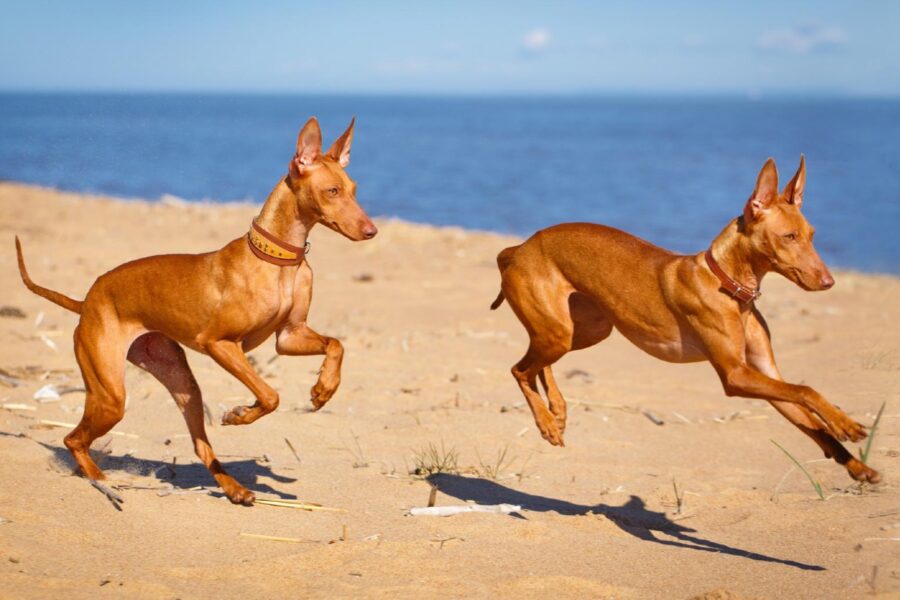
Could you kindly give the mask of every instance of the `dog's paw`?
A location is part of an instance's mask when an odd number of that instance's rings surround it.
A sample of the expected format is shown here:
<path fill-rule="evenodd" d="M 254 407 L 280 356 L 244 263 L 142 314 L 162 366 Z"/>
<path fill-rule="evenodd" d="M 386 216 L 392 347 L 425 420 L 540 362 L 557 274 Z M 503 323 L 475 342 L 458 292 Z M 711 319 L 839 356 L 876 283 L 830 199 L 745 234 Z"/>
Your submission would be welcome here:
<path fill-rule="evenodd" d="M 555 421 L 559 430 L 560 434 L 564 434 L 566 429 L 566 415 L 555 415 Z"/>
<path fill-rule="evenodd" d="M 310 401 L 313 406 L 313 409 L 317 411 L 331 399 L 337 390 L 338 383 L 326 384 L 321 379 L 310 389 Z"/>
<path fill-rule="evenodd" d="M 826 402 L 821 406 L 813 406 L 809 407 L 824 424 L 832 435 L 840 441 L 845 442 L 849 441 L 856 442 L 865 439 L 868 435 L 865 427 L 852 419 L 839 408 Z"/>
<path fill-rule="evenodd" d="M 565 446 L 562 432 L 559 427 L 554 417 L 548 417 L 547 419 L 539 420 L 535 420 L 542 437 L 552 445 L 561 447 Z"/>
<path fill-rule="evenodd" d="M 879 472 L 869 467 L 857 459 L 852 458 L 845 465 L 850 475 L 855 481 L 866 482 L 873 484 L 881 483 L 882 478 Z"/>
<path fill-rule="evenodd" d="M 216 477 L 222 489 L 226 496 L 233 504 L 249 506 L 253 505 L 255 501 L 255 494 L 243 486 L 234 479 L 230 475 L 222 473 Z"/>
<path fill-rule="evenodd" d="M 250 409 L 245 406 L 238 406 L 223 414 L 222 419 L 222 425 L 237 425 L 244 424 L 246 415 Z"/>
<path fill-rule="evenodd" d="M 849 441 L 854 442 L 858 442 L 866 438 L 868 435 L 864 426 L 851 419 L 845 414 L 838 410 L 836 414 L 829 419 L 827 423 L 836 437 L 841 441 L 845 442 Z"/>
<path fill-rule="evenodd" d="M 850 441 L 854 442 L 858 442 L 868 437 L 868 433 L 864 426 L 848 418 L 849 423 L 846 427 Z"/>
<path fill-rule="evenodd" d="M 255 501 L 255 494 L 251 491 L 239 485 L 238 488 L 226 493 L 227 496 L 232 503 L 235 504 L 247 506 L 252 506 Z"/>

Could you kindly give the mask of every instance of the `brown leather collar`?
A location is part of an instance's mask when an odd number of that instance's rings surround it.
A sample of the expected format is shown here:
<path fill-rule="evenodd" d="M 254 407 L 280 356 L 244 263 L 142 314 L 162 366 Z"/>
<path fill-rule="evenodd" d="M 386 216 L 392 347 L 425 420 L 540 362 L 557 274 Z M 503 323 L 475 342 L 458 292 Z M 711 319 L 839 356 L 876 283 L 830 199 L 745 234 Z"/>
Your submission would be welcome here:
<path fill-rule="evenodd" d="M 247 238 L 250 249 L 257 257 L 266 262 L 279 266 L 295 266 L 301 264 L 309 250 L 310 245 L 308 240 L 303 247 L 294 246 L 281 240 L 258 225 L 254 219 L 248 232 Z"/>
<path fill-rule="evenodd" d="M 745 303 L 753 302 L 761 296 L 761 290 L 743 286 L 724 272 L 713 257 L 711 248 L 706 250 L 705 255 L 706 263 L 712 271 L 721 282 L 721 289 L 739 301 Z"/>

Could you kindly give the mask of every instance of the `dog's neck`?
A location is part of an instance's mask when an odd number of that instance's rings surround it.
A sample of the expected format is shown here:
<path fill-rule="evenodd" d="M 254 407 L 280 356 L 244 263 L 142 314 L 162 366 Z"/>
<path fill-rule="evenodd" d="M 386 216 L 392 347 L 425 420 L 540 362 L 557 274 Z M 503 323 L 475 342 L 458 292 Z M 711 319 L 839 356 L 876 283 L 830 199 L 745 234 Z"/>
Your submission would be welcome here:
<path fill-rule="evenodd" d="M 764 276 L 769 270 L 769 261 L 755 254 L 744 231 L 744 217 L 740 216 L 732 220 L 713 241 L 710 246 L 714 259 L 726 274 L 743 286 L 748 288 L 759 289 Z"/>
<path fill-rule="evenodd" d="M 295 193 L 288 183 L 286 177 L 277 184 L 268 197 L 261 210 L 256 220 L 257 225 L 284 242 L 302 248 L 305 244 L 310 231 L 317 221 L 312 215 L 304 214 L 301 210 Z"/>

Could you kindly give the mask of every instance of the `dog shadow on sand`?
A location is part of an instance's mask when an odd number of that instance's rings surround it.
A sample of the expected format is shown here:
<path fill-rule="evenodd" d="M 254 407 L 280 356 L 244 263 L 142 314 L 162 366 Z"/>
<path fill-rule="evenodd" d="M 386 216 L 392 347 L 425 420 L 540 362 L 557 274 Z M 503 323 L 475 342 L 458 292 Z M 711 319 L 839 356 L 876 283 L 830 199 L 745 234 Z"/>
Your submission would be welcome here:
<path fill-rule="evenodd" d="M 180 464 L 131 456 L 114 456 L 91 450 L 92 457 L 111 479 L 113 485 L 122 475 L 154 478 L 162 484 L 170 484 L 173 489 L 188 490 L 201 486 L 209 488 L 209 494 L 218 497 L 224 497 L 215 480 L 204 465 L 196 462 Z M 271 466 L 251 457 L 225 462 L 226 458 L 222 463 L 224 468 L 239 482 L 253 492 L 274 495 L 282 499 L 297 499 L 297 495 L 283 492 L 259 480 L 266 477 L 278 483 L 293 483 L 297 479 L 279 474 L 273 471 Z M 75 462 L 67 448 L 31 439 L 53 453 L 52 462 L 55 470 L 76 472 Z"/>
<path fill-rule="evenodd" d="M 824 571 L 825 567 L 778 558 L 733 547 L 699 537 L 695 530 L 672 521 L 664 513 L 649 510 L 643 500 L 632 494 L 624 505 L 618 506 L 599 504 L 593 506 L 577 504 L 563 500 L 530 494 L 508 488 L 490 480 L 441 473 L 429 476 L 428 481 L 444 494 L 466 501 L 473 501 L 479 504 L 509 504 L 521 506 L 523 510 L 535 512 L 554 512 L 566 516 L 593 514 L 604 516 L 626 533 L 644 541 L 699 551 L 726 554 L 757 561 L 776 563 L 803 570 Z M 514 512 L 513 517 L 524 518 Z"/>

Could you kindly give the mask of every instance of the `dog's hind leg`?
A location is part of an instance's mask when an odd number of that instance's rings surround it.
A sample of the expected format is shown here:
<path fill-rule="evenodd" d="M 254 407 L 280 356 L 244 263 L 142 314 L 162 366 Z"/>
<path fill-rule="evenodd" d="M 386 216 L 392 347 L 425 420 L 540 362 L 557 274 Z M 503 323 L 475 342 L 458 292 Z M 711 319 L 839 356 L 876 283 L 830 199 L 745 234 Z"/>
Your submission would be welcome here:
<path fill-rule="evenodd" d="M 565 432 L 567 415 L 567 407 L 566 402 L 557 384 L 550 365 L 546 365 L 538 374 L 548 402 L 550 413 L 554 416 L 561 435 Z"/>
<path fill-rule="evenodd" d="M 574 291 L 568 298 L 569 314 L 573 324 L 571 350 L 577 350 L 593 346 L 609 336 L 613 327 L 611 322 L 594 304 L 586 295 Z M 565 432 L 566 422 L 566 403 L 555 380 L 550 364 L 540 372 L 540 379 L 547 397 L 550 411 L 555 417 L 561 432 Z"/>
<path fill-rule="evenodd" d="M 182 412 L 193 442 L 195 453 L 209 470 L 232 503 L 251 505 L 255 499 L 254 494 L 242 486 L 227 473 L 216 457 L 205 432 L 203 403 L 200 389 L 186 359 L 183 349 L 174 341 L 160 333 L 147 333 L 135 340 L 128 352 L 128 360 L 152 375 L 166 387 Z"/>
<path fill-rule="evenodd" d="M 554 362 L 565 354 L 565 350 L 557 346 L 545 345 L 539 339 L 533 339 L 524 357 L 512 367 L 511 371 L 514 378 L 518 384 L 531 410 L 537 426 L 543 438 L 553 445 L 564 446 L 564 442 L 561 428 L 555 417 L 548 409 L 540 395 L 537 386 L 537 377 L 550 363 Z M 564 401 L 560 395 L 558 399 Z"/>
<path fill-rule="evenodd" d="M 90 456 L 89 449 L 94 440 L 104 435 L 123 418 L 125 410 L 124 361 L 126 340 L 124 332 L 104 326 L 101 318 L 83 318 L 75 331 L 75 355 L 83 376 L 86 392 L 86 397 L 83 414 L 79 423 L 65 438 L 64 442 L 84 476 L 90 479 L 99 480 L 106 477 Z"/>
<path fill-rule="evenodd" d="M 532 273 L 521 273 L 511 268 L 504 272 L 502 290 L 511 307 L 529 334 L 530 340 L 529 348 L 521 360 L 512 367 L 511 371 L 529 406 L 543 438 L 554 445 L 565 445 L 562 434 L 565 424 L 565 402 L 548 367 L 572 349 L 573 330 L 574 326 L 566 301 L 567 295 L 557 292 L 568 283 L 549 281 Z M 548 396 L 549 411 L 537 388 L 537 377 L 540 376 Z"/>

